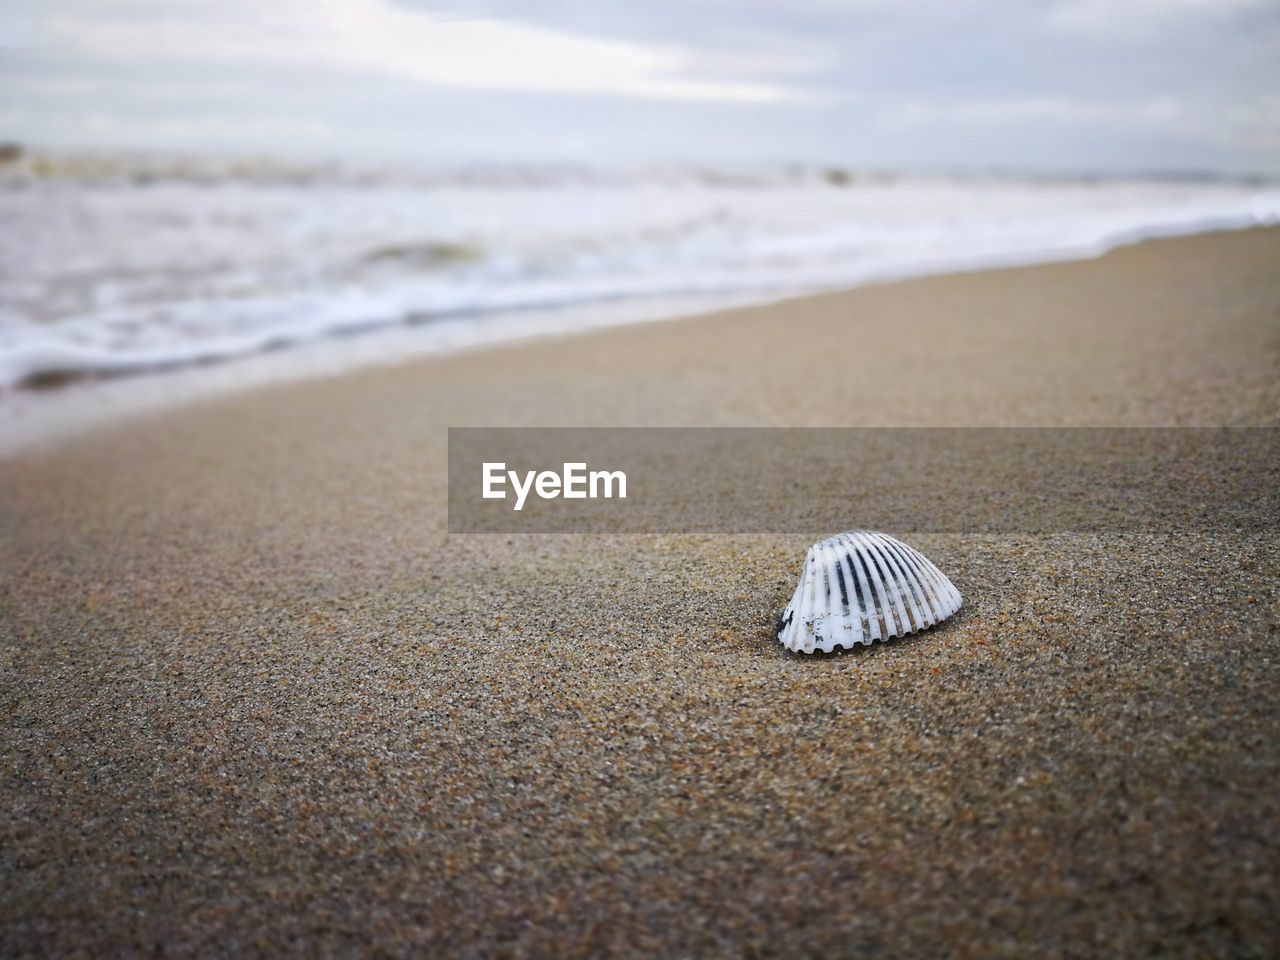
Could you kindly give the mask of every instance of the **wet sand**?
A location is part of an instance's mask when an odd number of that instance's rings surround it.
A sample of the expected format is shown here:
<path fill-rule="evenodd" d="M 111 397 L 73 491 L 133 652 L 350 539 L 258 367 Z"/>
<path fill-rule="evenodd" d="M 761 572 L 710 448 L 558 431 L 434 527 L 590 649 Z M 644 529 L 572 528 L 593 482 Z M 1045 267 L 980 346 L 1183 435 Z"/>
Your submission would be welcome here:
<path fill-rule="evenodd" d="M 445 531 L 445 428 L 464 425 L 1260 425 L 1280 422 L 1280 229 L 1151 242 L 1087 262 L 913 281 L 700 318 L 618 329 L 258 390 L 148 417 L 0 463 L 0 758 L 0 954 L 464 955 L 1273 956 L 1280 948 L 1280 686 L 1275 519 L 1133 534 L 904 535 L 954 579 L 967 603 L 944 627 L 853 654 L 813 659 L 785 654 L 768 629 L 790 595 L 809 536 L 448 536 Z"/>

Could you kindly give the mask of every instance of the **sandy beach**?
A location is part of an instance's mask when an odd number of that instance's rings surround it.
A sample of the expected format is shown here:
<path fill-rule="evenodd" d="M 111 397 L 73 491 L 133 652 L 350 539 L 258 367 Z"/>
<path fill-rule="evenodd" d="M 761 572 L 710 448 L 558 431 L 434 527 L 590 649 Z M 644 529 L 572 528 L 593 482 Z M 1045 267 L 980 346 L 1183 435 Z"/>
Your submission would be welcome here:
<path fill-rule="evenodd" d="M 1280 950 L 1280 640 L 1274 512 L 1252 524 L 1127 534 L 898 534 L 928 555 L 965 594 L 965 608 L 940 628 L 849 655 L 809 658 L 788 654 L 770 636 L 813 535 L 449 536 L 445 526 L 448 426 L 1154 426 L 1280 425 L 1280 228 L 1147 242 L 1095 260 L 909 281 L 694 318 L 524 343 L 240 393 L 140 418 L 0 462 L 0 877 L 0 955 L 749 956 L 1275 956 Z"/>

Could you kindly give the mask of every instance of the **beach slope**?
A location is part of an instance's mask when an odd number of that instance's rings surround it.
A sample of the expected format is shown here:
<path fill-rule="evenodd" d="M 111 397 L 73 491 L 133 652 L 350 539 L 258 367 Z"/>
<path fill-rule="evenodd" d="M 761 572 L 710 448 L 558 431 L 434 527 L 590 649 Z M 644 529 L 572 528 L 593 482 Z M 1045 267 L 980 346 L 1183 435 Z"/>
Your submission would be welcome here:
<path fill-rule="evenodd" d="M 966 595 L 965 608 L 942 628 L 846 656 L 804 658 L 784 653 L 769 630 L 792 591 L 808 536 L 447 536 L 444 515 L 446 428 L 465 425 L 1276 425 L 1280 417 L 1280 229 L 1150 242 L 1089 261 L 906 282 L 679 321 L 608 330 L 247 392 L 132 422 L 0 463 L 0 954 L 475 955 L 1274 956 L 1280 948 L 1280 645 L 1274 512 L 1188 531 L 909 536 Z"/>

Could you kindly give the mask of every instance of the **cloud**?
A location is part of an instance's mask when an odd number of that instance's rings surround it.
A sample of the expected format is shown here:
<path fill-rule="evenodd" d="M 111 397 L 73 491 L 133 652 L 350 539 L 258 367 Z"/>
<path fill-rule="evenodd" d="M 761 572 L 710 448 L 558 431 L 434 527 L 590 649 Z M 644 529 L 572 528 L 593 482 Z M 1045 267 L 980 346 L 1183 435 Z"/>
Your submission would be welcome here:
<path fill-rule="evenodd" d="M 626 159 L 703 162 L 801 159 L 874 164 L 1069 166 L 1082 169 L 1185 167 L 1280 171 L 1280 116 L 1274 96 L 1280 82 L 1280 5 L 1273 0 L 938 0 L 607 0 L 43 0 L 0 9 L 0 110 L 10 111 L 5 135 L 40 142 L 194 150 L 307 151 L 324 156 L 567 158 L 584 162 Z"/>
<path fill-rule="evenodd" d="M 454 88 L 600 94 L 639 98 L 738 103 L 771 103 L 803 99 L 802 91 L 775 84 L 699 76 L 697 54 L 678 46 L 612 40 L 502 20 L 448 20 L 383 0 L 197 0 L 179 5 L 148 0 L 111 0 L 83 5 L 71 13 L 50 13 L 41 26 L 49 44 L 61 50 L 109 60 L 171 60 L 185 63 L 298 65 L 387 75 L 427 84 Z"/>
<path fill-rule="evenodd" d="M 1267 0 L 1060 0 L 1050 9 L 1049 24 L 1071 30 L 1098 31 L 1147 29 L 1154 25 L 1169 24 L 1187 20 L 1224 19 L 1263 5 Z"/>

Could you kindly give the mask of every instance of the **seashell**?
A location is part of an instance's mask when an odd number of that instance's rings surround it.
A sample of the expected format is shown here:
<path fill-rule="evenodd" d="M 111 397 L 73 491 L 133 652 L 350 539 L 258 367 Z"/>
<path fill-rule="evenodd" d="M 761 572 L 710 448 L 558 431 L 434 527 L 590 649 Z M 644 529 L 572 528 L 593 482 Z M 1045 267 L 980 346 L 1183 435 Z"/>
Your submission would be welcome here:
<path fill-rule="evenodd" d="M 789 650 L 806 653 L 825 652 L 904 635 L 935 625 L 955 613 L 963 604 L 959 591 L 935 565 L 913 548 L 883 533 L 853 530 L 822 541 L 809 548 L 797 590 L 778 623 L 776 637 Z"/>

